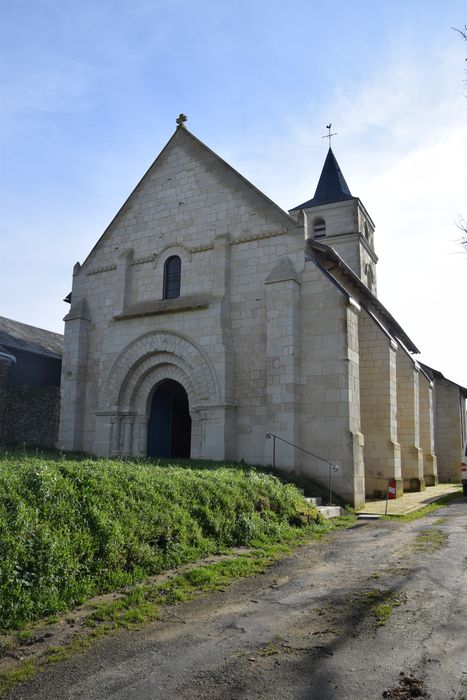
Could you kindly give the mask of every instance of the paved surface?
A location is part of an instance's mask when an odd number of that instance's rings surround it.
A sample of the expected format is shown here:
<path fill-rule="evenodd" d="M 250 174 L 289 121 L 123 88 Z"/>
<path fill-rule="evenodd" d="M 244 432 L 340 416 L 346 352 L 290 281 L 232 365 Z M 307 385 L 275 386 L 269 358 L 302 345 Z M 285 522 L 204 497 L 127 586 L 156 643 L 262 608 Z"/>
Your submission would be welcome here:
<path fill-rule="evenodd" d="M 440 484 L 436 486 L 428 487 L 423 492 L 406 493 L 401 497 L 397 499 L 388 501 L 387 515 L 401 515 L 410 513 L 419 509 L 451 493 L 462 492 L 462 487 L 457 484 Z M 364 507 L 357 512 L 364 514 L 384 515 L 386 508 L 386 500 L 376 500 L 374 501 L 367 501 Z"/>
<path fill-rule="evenodd" d="M 304 546 L 269 569 L 266 574 L 234 582 L 229 588 L 164 611 L 161 620 L 135 632 L 122 632 L 95 645 L 89 652 L 52 667 L 11 693 L 10 700 L 255 700 L 377 700 L 387 690 L 400 687 L 400 679 L 413 677 L 426 697 L 436 700 L 460 700 L 467 695 L 467 501 L 462 496 L 441 511 L 408 523 L 394 520 L 360 521 L 353 527 Z M 374 605 L 381 595 L 388 598 L 392 612 L 385 626 L 377 626 Z"/>

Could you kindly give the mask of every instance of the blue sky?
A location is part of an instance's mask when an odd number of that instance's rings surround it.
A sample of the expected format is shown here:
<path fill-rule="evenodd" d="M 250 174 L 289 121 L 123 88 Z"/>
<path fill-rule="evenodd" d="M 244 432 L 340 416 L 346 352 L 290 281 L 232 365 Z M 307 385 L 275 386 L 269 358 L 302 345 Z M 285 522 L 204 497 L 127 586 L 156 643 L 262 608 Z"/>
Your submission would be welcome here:
<path fill-rule="evenodd" d="M 0 0 L 0 96 L 2 107 L 0 130 L 0 281 L 1 315 L 61 332 L 67 307 L 60 301 L 70 288 L 72 264 L 83 260 L 114 214 L 174 131 L 176 116 L 182 111 L 189 116 L 188 128 L 285 209 L 312 196 L 326 152 L 325 125 L 331 121 L 338 134 L 332 146 L 353 194 L 361 198 L 376 223 L 379 296 L 422 350 L 421 358 L 467 386 L 467 333 L 465 319 L 467 258 L 458 246 L 457 216 L 467 216 L 467 88 L 464 83 L 467 47 L 451 29 L 467 23 L 465 1 L 334 2 L 257 0 L 119 0 Z"/>

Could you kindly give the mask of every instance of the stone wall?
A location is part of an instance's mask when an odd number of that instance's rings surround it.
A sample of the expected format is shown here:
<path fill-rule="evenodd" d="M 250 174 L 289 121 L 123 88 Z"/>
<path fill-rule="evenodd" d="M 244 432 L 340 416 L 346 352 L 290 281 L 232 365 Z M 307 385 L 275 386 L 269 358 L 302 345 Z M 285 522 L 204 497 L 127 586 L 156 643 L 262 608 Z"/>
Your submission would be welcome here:
<path fill-rule="evenodd" d="M 403 484 L 404 490 L 413 491 L 419 491 L 425 488 L 423 465 L 423 452 L 420 446 L 420 419 L 419 380 L 420 368 L 410 355 L 400 347 L 397 356 L 397 387 L 398 437 L 401 449 L 401 463 Z"/>
<path fill-rule="evenodd" d="M 313 262 L 308 261 L 302 276 L 301 295 L 302 322 L 301 337 L 301 419 L 300 445 L 323 459 L 339 465 L 339 470 L 333 477 L 335 491 L 358 507 L 364 502 L 363 436 L 360 430 L 360 406 L 358 340 L 358 308 L 349 302 L 345 295 L 323 275 Z M 302 472 L 326 485 L 329 477 L 329 464 L 304 454 L 301 459 Z"/>
<path fill-rule="evenodd" d="M 460 464 L 463 445 L 463 439 L 465 439 L 465 399 L 463 399 L 458 386 L 449 380 L 435 378 L 435 447 L 438 458 L 438 472 L 440 481 L 460 481 Z"/>
<path fill-rule="evenodd" d="M 364 451 L 366 472 L 365 479 L 366 492 L 369 496 L 386 494 L 388 479 L 395 479 L 398 493 L 402 494 L 401 460 L 400 447 L 398 442 L 397 407 L 397 374 L 396 369 L 397 345 L 388 335 L 384 333 L 371 316 L 363 309 L 359 321 L 360 353 L 360 379 L 362 418 L 362 430 L 365 441 Z"/>
<path fill-rule="evenodd" d="M 437 458 L 435 452 L 434 419 L 433 392 L 433 385 L 428 376 L 421 371 L 419 378 L 419 403 L 420 425 L 420 446 L 423 451 L 424 477 L 426 486 L 432 486 L 438 484 Z"/>
<path fill-rule="evenodd" d="M 29 446 L 54 447 L 57 441 L 58 435 L 60 404 L 60 387 L 34 387 L 10 385 L 5 385 L 0 390 L 0 438 L 4 443 L 25 444 Z"/>

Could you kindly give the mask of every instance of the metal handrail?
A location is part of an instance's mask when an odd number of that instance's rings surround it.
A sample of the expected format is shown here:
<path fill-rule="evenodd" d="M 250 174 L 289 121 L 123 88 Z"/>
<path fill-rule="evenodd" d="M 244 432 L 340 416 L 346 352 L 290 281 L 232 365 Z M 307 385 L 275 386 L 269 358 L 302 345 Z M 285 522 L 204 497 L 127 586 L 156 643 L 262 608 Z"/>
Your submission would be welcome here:
<path fill-rule="evenodd" d="M 273 433 L 269 432 L 265 434 L 267 439 L 273 439 L 273 461 L 272 466 L 274 470 L 275 466 L 275 443 L 276 439 L 277 439 L 293 447 L 293 448 L 305 453 L 329 465 L 329 500 L 330 506 L 332 503 L 332 471 L 336 472 L 339 470 L 339 466 L 332 462 L 323 458 L 318 455 L 295 444 Z"/>

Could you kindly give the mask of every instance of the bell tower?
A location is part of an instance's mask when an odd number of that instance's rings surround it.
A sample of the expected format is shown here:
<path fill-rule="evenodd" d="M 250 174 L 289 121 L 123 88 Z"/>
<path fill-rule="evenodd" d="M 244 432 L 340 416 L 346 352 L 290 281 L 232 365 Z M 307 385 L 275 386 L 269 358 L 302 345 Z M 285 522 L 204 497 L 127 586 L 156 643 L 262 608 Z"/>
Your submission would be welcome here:
<path fill-rule="evenodd" d="M 374 249 L 374 223 L 359 198 L 352 195 L 330 146 L 329 148 L 315 193 L 313 198 L 293 208 L 288 212 L 295 218 L 304 217 L 308 237 L 333 247 L 342 258 L 376 296 L 376 264 L 378 259 Z"/>

